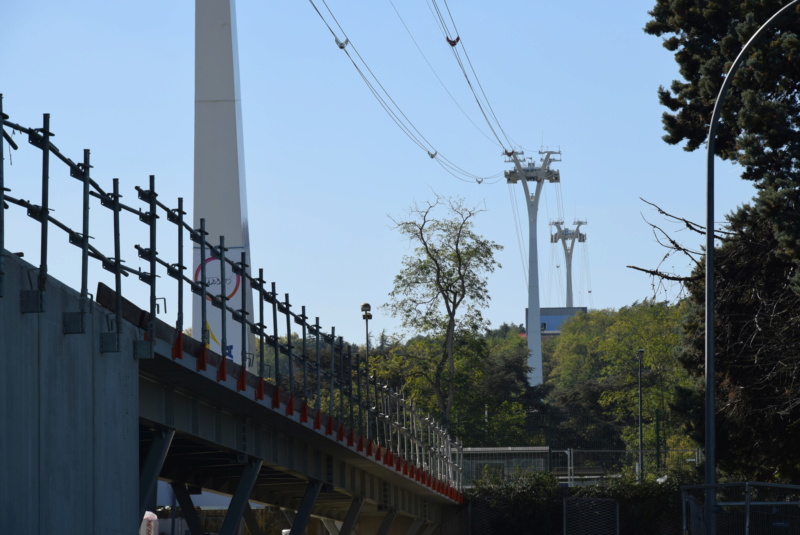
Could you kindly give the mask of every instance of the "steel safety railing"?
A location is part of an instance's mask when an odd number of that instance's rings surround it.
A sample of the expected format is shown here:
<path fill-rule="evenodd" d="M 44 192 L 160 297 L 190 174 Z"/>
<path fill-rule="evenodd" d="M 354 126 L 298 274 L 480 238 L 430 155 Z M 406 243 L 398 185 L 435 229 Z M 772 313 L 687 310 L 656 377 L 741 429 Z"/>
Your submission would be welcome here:
<path fill-rule="evenodd" d="M 149 314 L 143 339 L 135 342 L 134 353 L 137 358 L 154 357 L 158 304 L 157 287 L 162 274 L 177 282 L 175 328 L 177 335 L 173 350 L 182 351 L 184 335 L 184 287 L 199 298 L 203 329 L 199 336 L 203 354 L 198 359 L 198 368 L 205 365 L 209 339 L 206 317 L 217 310 L 222 317 L 222 348 L 230 331 L 242 338 L 240 390 L 246 390 L 246 370 L 253 369 L 258 378 L 255 398 L 264 399 L 264 384 L 272 384 L 273 409 L 283 393 L 302 410 L 314 411 L 318 420 L 326 412 L 328 431 L 343 442 L 454 499 L 461 499 L 461 448 L 442 425 L 416 409 L 412 403 L 370 374 L 369 364 L 354 347 L 335 334 L 335 327 L 328 334 L 322 330 L 318 317 L 311 321 L 304 306 L 293 309 L 288 292 L 279 298 L 275 282 L 267 283 L 262 268 L 254 278 L 244 252 L 237 258 L 227 257 L 224 236 L 215 244 L 208 241 L 204 218 L 197 229 L 186 223 L 182 197 L 174 208 L 160 202 L 153 174 L 146 188 L 136 186 L 137 196 L 143 206 L 135 207 L 121 202 L 119 179 L 113 179 L 111 191 L 107 191 L 91 177 L 90 150 L 84 150 L 81 163 L 68 158 L 51 142 L 50 114 L 44 114 L 41 128 L 25 127 L 12 121 L 3 111 L 3 99 L 0 93 L 0 207 L 0 298 L 4 298 L 6 214 L 14 206 L 25 209 L 29 217 L 38 222 L 40 254 L 36 289 L 23 291 L 21 301 L 24 312 L 42 312 L 43 293 L 47 290 L 49 230 L 57 227 L 81 252 L 80 299 L 79 310 L 64 317 L 64 333 L 83 333 L 90 300 L 89 286 L 90 258 L 114 275 L 116 305 L 112 329 L 101 338 L 101 352 L 120 352 L 122 316 L 122 277 L 133 276 L 149 288 Z M 19 149 L 11 133 L 26 135 L 29 144 L 41 150 L 41 198 L 39 204 L 13 196 L 4 172 L 6 151 Z M 80 232 L 54 217 L 50 204 L 50 162 L 52 158 L 67 166 L 68 174 L 80 183 L 82 215 Z M 185 275 L 184 244 L 186 237 L 200 250 L 201 259 L 208 253 L 220 262 L 221 293 L 212 294 L 202 261 L 198 280 Z M 148 268 L 131 268 L 122 259 L 121 217 L 124 213 L 132 216 L 147 227 L 148 244 L 132 246 Z M 95 201 L 113 213 L 113 253 L 107 255 L 91 243 L 90 205 Z M 241 309 L 229 305 L 225 289 L 226 270 L 240 277 L 242 285 Z M 156 247 L 165 232 L 176 235 L 177 259 L 167 259 Z M 226 377 L 227 358 L 219 358 L 218 381 Z M 249 336 L 255 337 L 255 354 L 247 352 Z M 248 311 L 247 296 L 253 297 L 254 318 Z"/>

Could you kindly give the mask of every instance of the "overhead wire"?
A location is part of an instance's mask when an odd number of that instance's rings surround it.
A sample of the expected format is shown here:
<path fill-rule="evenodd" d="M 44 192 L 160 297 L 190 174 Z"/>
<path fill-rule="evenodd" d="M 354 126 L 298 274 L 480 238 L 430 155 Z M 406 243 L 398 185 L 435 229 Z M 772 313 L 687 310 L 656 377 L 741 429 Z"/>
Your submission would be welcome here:
<path fill-rule="evenodd" d="M 339 48 L 343 50 L 373 95 L 387 114 L 412 142 L 422 149 L 448 173 L 457 179 L 466 182 L 481 182 L 495 183 L 502 179 L 503 172 L 487 177 L 482 177 L 465 170 L 442 155 L 413 124 L 377 78 L 346 33 L 325 0 L 322 3 L 344 39 L 340 41 L 336 32 L 313 0 L 309 0 L 312 6 L 333 36 Z M 428 4 L 441 31 L 447 41 L 479 109 L 497 144 L 502 148 L 504 153 L 510 153 L 509 147 L 518 146 L 507 134 L 498 119 L 462 41 L 459 37 L 457 27 L 447 2 L 443 0 L 454 34 L 450 32 L 447 22 L 436 0 L 428 0 Z M 530 259 L 526 258 L 516 192 L 512 184 L 509 184 L 512 208 L 518 245 L 526 287 L 530 285 L 526 268 Z M 388 0 L 412 41 L 439 82 L 458 108 L 484 137 L 494 142 L 466 113 L 447 88 L 423 52 L 392 0 Z M 359 62 L 348 52 L 347 47 L 352 48 Z M 464 58 L 460 55 L 457 47 L 460 43 Z M 465 65 L 465 60 L 472 75 L 472 79 Z M 563 214 L 563 208 L 558 211 Z"/>
<path fill-rule="evenodd" d="M 442 33 L 449 45 L 481 112 L 491 131 L 505 152 L 509 153 L 499 135 L 498 130 L 510 147 L 516 146 L 525 149 L 508 136 L 497 117 L 471 61 L 463 41 L 460 37 L 456 23 L 448 4 L 446 0 L 440 0 L 443 4 L 449 19 L 449 24 L 436 0 L 427 0 L 428 5 Z M 513 187 L 509 184 L 511 195 L 512 210 L 515 221 L 515 229 L 520 250 L 520 255 L 523 260 L 523 269 L 528 287 L 530 283 L 527 279 L 523 249 L 522 236 L 518 206 Z M 555 184 L 555 198 L 558 221 L 564 222 L 563 194 L 560 182 Z M 588 277 L 588 251 L 585 243 L 582 243 L 583 261 L 582 275 Z M 464 57 L 475 82 L 473 83 L 458 51 L 458 44 L 463 52 Z M 563 294 L 562 279 L 559 272 L 557 278 L 559 292 Z M 549 216 L 549 203 L 545 195 L 546 208 Z M 589 299 L 591 302 L 591 285 L 589 281 Z M 554 247 L 550 251 L 554 253 L 560 248 Z M 551 265 L 555 255 L 551 253 Z M 480 91 L 480 95 L 475 89 L 475 85 Z"/>
<path fill-rule="evenodd" d="M 451 33 L 446 20 L 436 0 L 428 0 L 428 4 L 443 34 L 449 45 L 482 114 L 487 124 L 499 143 L 505 151 L 509 150 L 506 146 L 511 147 L 513 146 L 501 125 L 490 103 L 472 63 L 466 48 L 460 37 L 457 26 L 448 5 L 446 0 L 442 0 L 454 32 Z M 459 44 L 474 79 L 474 84 L 465 67 L 464 62 L 458 52 L 457 46 Z M 501 132 L 505 140 L 504 144 L 496 130 Z M 480 96 L 475 89 L 475 84 L 480 91 Z M 489 119 L 490 114 L 493 121 Z"/>
<path fill-rule="evenodd" d="M 363 58 L 338 21 L 325 0 L 321 1 L 336 24 L 345 40 L 339 42 L 335 33 L 328 23 L 323 19 L 339 45 L 340 49 L 344 51 L 374 95 L 379 101 L 384 108 L 399 125 L 399 120 L 398 113 L 404 119 L 407 124 L 403 124 L 401 127 L 406 134 L 419 146 L 428 152 L 429 154 L 437 152 L 434 147 L 414 125 L 397 104 L 382 84 Z M 347 50 L 348 45 L 351 47 L 363 66 L 380 89 L 382 94 L 378 92 L 373 84 Z M 387 104 L 383 95 L 391 102 L 393 108 Z M 420 137 L 418 138 L 410 133 L 412 129 Z M 314 5 L 313 0 L 309 1 Z"/>
<path fill-rule="evenodd" d="M 494 179 L 499 175 L 485 177 L 468 172 L 443 156 L 421 132 L 402 110 L 383 85 L 364 59 L 337 19 L 325 0 L 322 3 L 339 31 L 338 35 L 325 16 L 313 0 L 309 0 L 311 5 L 333 36 L 339 48 L 343 50 L 373 95 L 384 110 L 409 139 L 428 154 L 430 158 L 435 160 L 452 175 L 465 182 L 481 182 Z M 347 48 L 352 48 L 356 58 L 351 55 Z M 465 180 L 461 177 L 466 177 L 471 180 Z M 343 39 L 339 39 L 340 34 Z"/>
<path fill-rule="evenodd" d="M 515 229 L 522 267 L 522 271 L 526 288 L 528 288 L 529 284 L 527 274 L 527 268 L 528 264 L 525 256 L 524 249 L 523 233 L 520 223 L 520 219 L 518 207 L 518 202 L 516 196 L 516 189 L 513 184 L 508 184 L 508 189 L 511 203 Z"/>
<path fill-rule="evenodd" d="M 593 302 L 592 287 L 588 245 L 586 241 L 581 243 L 582 261 L 582 277 L 586 280 L 588 299 L 588 305 L 590 308 L 594 308 Z"/>
<path fill-rule="evenodd" d="M 492 138 L 476 124 L 474 120 L 465 111 L 452 94 L 444 83 L 441 78 L 428 59 L 394 3 L 393 0 L 388 0 L 398 18 L 422 57 L 444 90 L 456 106 L 467 119 L 475 128 L 479 133 L 491 142 L 496 144 L 501 147 L 503 146 Z"/>
<path fill-rule="evenodd" d="M 446 0 L 442 0 L 454 32 L 451 33 L 442 11 L 436 0 L 428 0 L 428 6 L 438 25 L 443 36 L 451 48 L 455 58 L 482 115 L 490 130 L 505 153 L 511 152 L 506 148 L 506 144 L 510 147 L 516 145 L 507 134 L 498 119 L 475 70 L 465 46 L 460 37 L 457 26 Z M 526 260 L 518 207 L 515 190 L 509 183 L 510 197 L 520 257 L 522 264 L 526 287 L 530 288 L 530 282 L 527 275 L 527 263 L 531 259 Z M 460 44 L 464 57 L 475 80 L 474 85 L 456 47 Z M 500 137 L 498 130 L 505 139 L 505 144 Z M 475 91 L 476 84 L 480 91 L 480 95 Z"/>

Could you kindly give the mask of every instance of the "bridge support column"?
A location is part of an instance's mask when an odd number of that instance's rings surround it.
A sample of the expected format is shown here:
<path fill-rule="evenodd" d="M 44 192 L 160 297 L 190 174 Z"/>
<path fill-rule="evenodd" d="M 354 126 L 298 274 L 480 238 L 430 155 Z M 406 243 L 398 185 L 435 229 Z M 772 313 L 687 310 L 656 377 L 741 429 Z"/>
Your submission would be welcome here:
<path fill-rule="evenodd" d="M 417 518 L 413 520 L 406 533 L 406 535 L 416 535 L 423 524 L 423 520 L 418 518 Z"/>
<path fill-rule="evenodd" d="M 258 522 L 254 512 L 248 501 L 245 507 L 243 518 L 250 534 L 251 535 L 263 535 L 263 532 L 258 524 Z"/>
<path fill-rule="evenodd" d="M 157 481 L 176 431 L 169 428 L 162 428 L 157 430 L 144 463 L 140 471 L 139 492 L 139 520 L 143 517 L 148 503 L 154 495 L 157 485 Z"/>
<path fill-rule="evenodd" d="M 354 497 L 343 524 L 340 530 L 340 535 L 349 535 L 352 533 L 364 504 L 365 499 L 362 497 Z"/>
<path fill-rule="evenodd" d="M 200 520 L 185 484 L 177 482 L 172 482 L 171 487 L 176 498 L 182 510 L 182 514 L 187 524 L 191 535 L 204 535 L 204 531 Z"/>
<path fill-rule="evenodd" d="M 397 515 L 397 511 L 394 509 L 390 509 L 386 514 L 384 518 L 376 535 L 388 535 L 392 525 Z"/>
<path fill-rule="evenodd" d="M 291 527 L 290 535 L 303 535 L 315 503 L 323 484 L 320 480 L 309 480 L 306 491 Z"/>
<path fill-rule="evenodd" d="M 227 512 L 220 530 L 219 535 L 235 535 L 239 524 L 241 520 L 261 468 L 262 460 L 251 458 L 244 466 L 243 472 L 231 501 Z"/>
<path fill-rule="evenodd" d="M 340 527 L 336 525 L 342 523 L 328 518 L 322 518 L 321 520 L 324 526 L 327 530 L 330 535 L 340 535 L 341 533 Z"/>

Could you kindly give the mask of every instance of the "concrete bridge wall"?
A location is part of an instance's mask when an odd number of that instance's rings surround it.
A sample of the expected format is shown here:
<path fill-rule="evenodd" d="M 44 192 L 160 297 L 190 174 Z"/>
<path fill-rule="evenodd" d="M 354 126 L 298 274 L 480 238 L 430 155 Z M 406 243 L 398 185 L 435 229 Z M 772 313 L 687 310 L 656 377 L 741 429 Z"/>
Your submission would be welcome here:
<path fill-rule="evenodd" d="M 109 331 L 107 312 L 90 302 L 83 333 L 64 334 L 66 312 L 67 330 L 80 325 L 80 317 L 70 314 L 78 311 L 79 294 L 50 277 L 43 293 L 36 292 L 38 269 L 3 250 L 5 257 L 4 295 L 0 299 L 0 420 L 0 524 L 4 533 L 42 535 L 64 533 L 131 534 L 139 522 L 138 471 L 138 366 L 131 351 L 100 353 L 101 334 Z M 120 347 L 133 347 L 134 328 L 123 329 Z"/>

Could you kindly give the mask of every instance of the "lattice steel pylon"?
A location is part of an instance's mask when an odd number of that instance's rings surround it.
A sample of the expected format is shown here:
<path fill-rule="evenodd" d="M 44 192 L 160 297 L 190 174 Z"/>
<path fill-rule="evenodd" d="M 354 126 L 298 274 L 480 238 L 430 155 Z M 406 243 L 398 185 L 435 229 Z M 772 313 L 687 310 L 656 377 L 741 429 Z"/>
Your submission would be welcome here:
<path fill-rule="evenodd" d="M 536 166 L 532 160 L 524 163 L 519 158 L 524 153 L 515 151 L 508 151 L 504 154 L 509 158 L 505 161 L 514 164 L 514 169 L 505 172 L 504 174 L 508 183 L 522 182 L 525 194 L 529 223 L 528 308 L 527 312 L 526 323 L 527 340 L 529 352 L 528 363 L 530 370 L 527 380 L 532 387 L 543 383 L 542 364 L 541 331 L 540 327 L 541 323 L 539 287 L 537 229 L 538 206 L 542 188 L 545 182 L 560 182 L 560 171 L 550 169 L 550 163 L 561 161 L 553 156 L 560 155 L 560 151 L 538 151 L 543 156 L 541 166 Z M 536 187 L 532 195 L 527 182 L 536 182 Z"/>
<path fill-rule="evenodd" d="M 574 229 L 563 228 L 564 221 L 551 221 L 550 226 L 556 226 L 556 232 L 551 234 L 551 243 L 556 243 L 561 242 L 564 250 L 566 271 L 566 308 L 573 308 L 572 267 L 572 257 L 576 241 L 582 243 L 586 241 L 586 234 L 580 232 L 580 226 L 588 223 L 585 221 L 575 221 L 573 225 L 576 225 Z"/>

